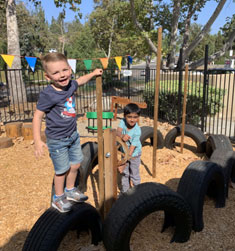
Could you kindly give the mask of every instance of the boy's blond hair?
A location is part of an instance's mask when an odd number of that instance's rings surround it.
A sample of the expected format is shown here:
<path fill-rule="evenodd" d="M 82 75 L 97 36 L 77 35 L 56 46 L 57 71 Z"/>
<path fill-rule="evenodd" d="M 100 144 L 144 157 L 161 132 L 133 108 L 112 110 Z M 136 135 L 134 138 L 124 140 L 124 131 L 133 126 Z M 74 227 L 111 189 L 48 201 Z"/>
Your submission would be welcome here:
<path fill-rule="evenodd" d="M 42 64 L 44 70 L 47 71 L 47 64 L 50 62 L 54 62 L 63 61 L 67 63 L 68 65 L 68 62 L 66 56 L 64 54 L 56 52 L 52 52 L 54 53 L 49 53 L 44 56 L 41 58 Z"/>

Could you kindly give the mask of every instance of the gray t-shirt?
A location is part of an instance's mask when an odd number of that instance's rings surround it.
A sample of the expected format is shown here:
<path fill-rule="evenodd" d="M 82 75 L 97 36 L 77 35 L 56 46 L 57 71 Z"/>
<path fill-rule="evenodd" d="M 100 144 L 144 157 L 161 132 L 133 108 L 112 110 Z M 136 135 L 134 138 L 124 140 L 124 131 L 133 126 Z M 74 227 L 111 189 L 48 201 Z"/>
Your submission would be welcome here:
<path fill-rule="evenodd" d="M 74 92 L 78 89 L 78 84 L 76 80 L 71 80 L 67 86 L 66 90 L 60 91 L 55 90 L 51 85 L 47 86 L 40 94 L 39 99 L 37 105 L 37 109 L 46 113 L 46 130 L 45 132 L 47 137 L 53 139 L 59 139 L 71 136 L 73 132 L 77 130 L 76 117 Z"/>

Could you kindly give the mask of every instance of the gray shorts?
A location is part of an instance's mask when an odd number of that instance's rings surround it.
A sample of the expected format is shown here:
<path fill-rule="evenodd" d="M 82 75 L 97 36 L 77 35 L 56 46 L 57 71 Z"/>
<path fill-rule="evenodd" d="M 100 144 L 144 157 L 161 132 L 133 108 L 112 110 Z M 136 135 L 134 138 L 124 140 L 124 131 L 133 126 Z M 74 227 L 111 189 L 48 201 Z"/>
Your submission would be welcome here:
<path fill-rule="evenodd" d="M 58 175 L 65 173 L 69 170 L 71 165 L 80 164 L 83 160 L 83 155 L 80 143 L 80 137 L 77 131 L 76 131 L 69 137 L 68 137 L 60 139 L 53 139 L 47 138 L 47 144 L 50 155 L 51 158 L 54 166 L 55 173 Z"/>

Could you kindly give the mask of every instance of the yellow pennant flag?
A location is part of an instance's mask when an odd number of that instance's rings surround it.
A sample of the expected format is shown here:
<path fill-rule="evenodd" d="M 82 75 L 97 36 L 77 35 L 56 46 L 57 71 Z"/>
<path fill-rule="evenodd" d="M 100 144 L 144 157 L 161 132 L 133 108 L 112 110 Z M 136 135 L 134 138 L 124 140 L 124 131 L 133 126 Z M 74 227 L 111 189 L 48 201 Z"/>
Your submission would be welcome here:
<path fill-rule="evenodd" d="M 100 60 L 104 69 L 107 69 L 108 65 L 108 58 L 100 58 Z"/>
<path fill-rule="evenodd" d="M 121 66 L 122 56 L 117 56 L 119 57 L 115 57 L 115 60 L 117 65 L 119 69 L 120 70 L 121 70 Z"/>
<path fill-rule="evenodd" d="M 3 59 L 7 64 L 10 68 L 11 68 L 14 58 L 14 56 L 12 55 L 1 54 L 1 55 Z"/>

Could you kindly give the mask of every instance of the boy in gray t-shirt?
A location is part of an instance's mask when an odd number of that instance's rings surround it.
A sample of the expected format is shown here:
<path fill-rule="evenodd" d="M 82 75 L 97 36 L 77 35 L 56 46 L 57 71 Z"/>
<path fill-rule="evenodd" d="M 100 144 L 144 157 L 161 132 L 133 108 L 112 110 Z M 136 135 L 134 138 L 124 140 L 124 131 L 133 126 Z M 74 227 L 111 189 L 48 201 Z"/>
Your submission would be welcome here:
<path fill-rule="evenodd" d="M 44 148 L 48 149 L 54 166 L 55 172 L 54 178 L 55 194 L 53 197 L 52 206 L 63 213 L 69 211 L 72 205 L 69 200 L 72 200 L 76 202 L 82 202 L 88 199 L 88 197 L 81 193 L 75 186 L 75 182 L 78 170 L 83 159 L 83 156 L 80 143 L 80 137 L 77 131 L 77 127 L 75 105 L 75 99 L 74 94 L 78 87 L 88 82 L 93 77 L 100 75 L 103 73 L 102 69 L 98 69 L 75 80 L 71 80 L 72 71 L 67 61 L 67 59 L 62 53 L 49 53 L 42 58 L 42 62 L 45 73 L 45 78 L 51 82 L 40 94 L 33 120 L 33 132 L 35 147 L 35 153 L 36 157 L 41 157 L 44 153 Z M 41 139 L 41 125 L 44 114 L 46 115 L 46 130 L 47 146 Z M 63 187 L 66 180 L 66 188 Z"/>
<path fill-rule="evenodd" d="M 123 165 L 118 167 L 118 169 L 121 174 L 121 193 L 125 192 L 131 187 L 131 181 L 134 186 L 139 185 L 141 180 L 140 177 L 139 168 L 141 160 L 141 154 L 142 146 L 140 140 L 141 130 L 137 123 L 139 119 L 140 113 L 140 108 L 135 103 L 130 103 L 124 107 L 124 119 L 121 120 L 117 129 L 117 135 L 121 137 L 121 138 L 127 145 L 129 149 L 129 154 L 132 158 Z"/>

